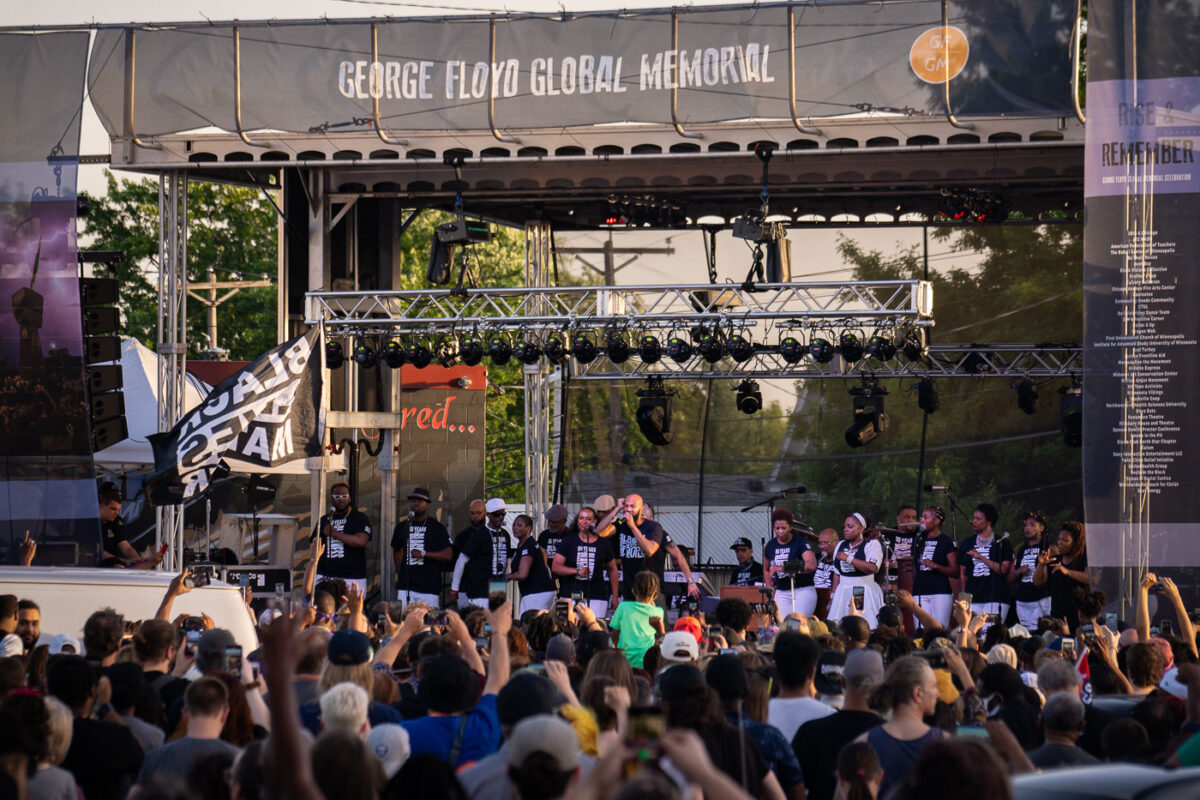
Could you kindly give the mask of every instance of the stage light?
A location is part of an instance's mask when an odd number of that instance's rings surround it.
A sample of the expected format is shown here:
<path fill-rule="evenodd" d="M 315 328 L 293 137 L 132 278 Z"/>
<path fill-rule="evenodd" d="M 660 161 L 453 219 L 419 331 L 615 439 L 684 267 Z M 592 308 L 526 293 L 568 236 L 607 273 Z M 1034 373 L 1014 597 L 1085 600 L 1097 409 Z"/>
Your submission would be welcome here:
<path fill-rule="evenodd" d="M 923 331 L 919 329 L 915 329 L 908 332 L 903 341 L 901 349 L 906 359 L 910 361 L 915 361 L 926 355 L 926 348 L 925 339 Z"/>
<path fill-rule="evenodd" d="M 779 347 L 779 352 L 784 361 L 789 364 L 796 364 L 802 361 L 807 351 L 805 346 L 801 340 L 794 336 L 787 336 L 780 340 Z"/>
<path fill-rule="evenodd" d="M 406 358 L 403 346 L 399 341 L 389 341 L 381 351 L 384 363 L 391 369 L 398 369 L 405 363 Z"/>
<path fill-rule="evenodd" d="M 1082 425 L 1083 419 L 1082 396 L 1082 389 L 1078 382 L 1074 382 L 1070 388 L 1064 387 L 1058 390 L 1062 396 L 1061 401 L 1060 423 L 1064 444 L 1069 447 L 1080 447 L 1082 443 Z"/>
<path fill-rule="evenodd" d="M 508 363 L 512 356 L 512 347 L 504 336 L 500 334 L 496 334 L 490 338 L 488 345 L 487 354 L 494 365 L 502 366 Z"/>
<path fill-rule="evenodd" d="M 638 347 L 638 352 L 641 359 L 644 363 L 651 364 L 660 361 L 663 353 L 661 344 L 656 336 L 648 333 L 642 335 Z"/>
<path fill-rule="evenodd" d="M 614 364 L 619 365 L 627 361 L 631 353 L 629 345 L 622 334 L 614 332 L 607 335 L 605 349 L 608 359 Z"/>
<path fill-rule="evenodd" d="M 753 415 L 762 408 L 762 396 L 758 382 L 751 379 L 744 379 L 735 386 L 736 396 L 736 406 L 738 410 L 747 415 Z"/>
<path fill-rule="evenodd" d="M 461 341 L 459 348 L 459 355 L 464 365 L 469 366 L 475 366 L 481 363 L 484 355 L 484 349 L 482 340 L 474 334 Z"/>
<path fill-rule="evenodd" d="M 576 334 L 573 341 L 572 352 L 577 361 L 583 364 L 588 364 L 595 360 L 599 354 L 599 349 L 593 339 L 586 333 L 581 332 Z"/>
<path fill-rule="evenodd" d="M 458 359 L 459 353 L 459 344 L 456 338 L 451 335 L 446 335 L 439 338 L 434 349 L 434 356 L 440 365 L 445 368 L 452 366 Z"/>
<path fill-rule="evenodd" d="M 546 340 L 544 347 L 544 352 L 547 360 L 556 365 L 560 364 L 565 361 L 569 354 L 566 337 L 562 334 L 556 332 L 549 335 Z"/>
<path fill-rule="evenodd" d="M 535 340 L 523 338 L 514 346 L 513 355 L 521 362 L 527 365 L 534 365 L 540 360 L 542 353 L 542 348 Z"/>
<path fill-rule="evenodd" d="M 345 359 L 342 344 L 336 341 L 326 341 L 325 350 L 326 367 L 331 370 L 340 368 L 343 364 Z"/>
<path fill-rule="evenodd" d="M 731 356 L 736 363 L 744 363 L 753 357 L 754 353 L 754 348 L 750 338 L 739 333 L 733 335 L 730 339 L 728 348 Z"/>
<path fill-rule="evenodd" d="M 848 332 L 843 332 L 840 337 L 838 349 L 844 361 L 848 363 L 854 363 L 858 361 L 863 357 L 864 351 L 863 345 L 859 338 L 854 333 Z"/>
<path fill-rule="evenodd" d="M 413 340 L 407 347 L 405 353 L 408 363 L 417 368 L 425 368 L 431 363 L 433 355 L 429 349 L 419 341 Z"/>
<path fill-rule="evenodd" d="M 714 331 L 704 331 L 700 335 L 696 348 L 704 360 L 710 363 L 715 363 L 721 360 L 725 354 L 725 348 L 719 334 Z"/>
<path fill-rule="evenodd" d="M 884 409 L 884 396 L 888 392 L 873 383 L 867 383 L 863 386 L 851 389 L 853 404 L 853 420 L 845 435 L 845 442 L 852 447 L 860 447 L 866 444 L 888 429 L 888 418 Z"/>
<path fill-rule="evenodd" d="M 671 420 L 671 393 L 664 390 L 661 379 L 651 377 L 645 390 L 638 390 L 639 404 L 636 414 L 636 420 L 643 435 L 650 443 L 659 446 L 666 446 L 672 441 Z"/>
<path fill-rule="evenodd" d="M 871 357 L 883 362 L 887 362 L 894 358 L 897 352 L 897 347 L 888 336 L 876 334 L 870 337 L 866 343 L 865 352 L 867 356 Z"/>
<path fill-rule="evenodd" d="M 1032 415 L 1037 412 L 1039 399 L 1037 387 L 1029 378 L 1026 378 L 1013 386 L 1017 393 L 1017 398 L 1018 406 L 1025 414 Z"/>
<path fill-rule="evenodd" d="M 918 405 L 921 410 L 928 414 L 936 412 L 940 406 L 939 396 L 934 381 L 930 378 L 922 378 L 917 386 L 918 392 Z"/>
<path fill-rule="evenodd" d="M 677 363 L 682 364 L 688 361 L 694 355 L 694 349 L 691 343 L 682 337 L 678 335 L 673 334 L 668 341 L 666 352 L 669 357 Z"/>
<path fill-rule="evenodd" d="M 809 347 L 809 351 L 814 361 L 820 364 L 828 364 L 833 358 L 835 354 L 835 348 L 829 341 L 820 337 L 812 339 Z"/>
<path fill-rule="evenodd" d="M 352 360 L 362 368 L 367 369 L 377 366 L 378 357 L 375 348 L 370 347 L 365 341 L 360 340 L 356 345 L 353 351 Z"/>

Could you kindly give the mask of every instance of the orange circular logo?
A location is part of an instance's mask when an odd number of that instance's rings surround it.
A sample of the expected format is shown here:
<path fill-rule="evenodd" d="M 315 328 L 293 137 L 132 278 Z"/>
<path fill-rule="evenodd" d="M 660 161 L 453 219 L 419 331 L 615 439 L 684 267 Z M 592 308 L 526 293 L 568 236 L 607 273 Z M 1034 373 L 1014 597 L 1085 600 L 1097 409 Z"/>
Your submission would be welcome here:
<path fill-rule="evenodd" d="M 917 77 L 925 82 L 933 84 L 943 83 L 957 76 L 966 65 L 969 54 L 969 45 L 967 37 L 961 29 L 952 26 L 931 28 L 920 34 L 911 47 L 909 58 L 911 68 Z"/>

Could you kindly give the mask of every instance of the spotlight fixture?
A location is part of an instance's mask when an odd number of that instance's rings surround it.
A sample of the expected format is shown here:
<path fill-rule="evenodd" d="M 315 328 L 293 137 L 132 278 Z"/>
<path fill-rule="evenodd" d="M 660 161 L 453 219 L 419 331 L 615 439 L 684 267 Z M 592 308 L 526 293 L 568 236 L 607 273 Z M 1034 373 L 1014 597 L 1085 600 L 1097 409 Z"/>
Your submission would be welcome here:
<path fill-rule="evenodd" d="M 449 335 L 439 337 L 434 349 L 434 356 L 440 365 L 447 368 L 451 366 L 458 360 L 459 354 L 459 344 L 457 339 Z"/>
<path fill-rule="evenodd" d="M 547 338 L 544 347 L 544 352 L 547 360 L 556 365 L 560 364 L 568 358 L 569 352 L 565 335 L 556 332 L 550 334 Z"/>
<path fill-rule="evenodd" d="M 888 429 L 888 418 L 884 408 L 884 396 L 888 392 L 873 381 L 864 381 L 863 386 L 850 389 L 853 403 L 853 421 L 845 434 L 846 443 L 852 447 L 860 447 L 866 444 Z"/>
<path fill-rule="evenodd" d="M 666 351 L 668 356 L 677 363 L 682 364 L 688 361 L 694 355 L 694 348 L 690 342 L 678 335 L 673 334 L 668 341 Z"/>
<path fill-rule="evenodd" d="M 641 359 L 644 363 L 651 364 L 655 363 L 661 360 L 663 352 L 661 344 L 657 337 L 650 333 L 642 334 L 638 347 L 638 352 Z"/>
<path fill-rule="evenodd" d="M 599 353 L 599 349 L 593 339 L 587 333 L 579 332 L 574 338 L 572 348 L 572 352 L 577 361 L 583 364 L 587 364 L 595 360 Z"/>
<path fill-rule="evenodd" d="M 1026 415 L 1031 415 L 1035 414 L 1038 408 L 1038 391 L 1036 385 L 1028 378 L 1025 379 L 1013 385 L 1013 387 L 1017 393 L 1017 398 L 1018 406 Z"/>
<path fill-rule="evenodd" d="M 513 354 L 512 347 L 504 336 L 500 334 L 496 334 L 491 337 L 488 343 L 487 354 L 494 365 L 501 366 L 507 364 L 510 360 Z"/>
<path fill-rule="evenodd" d="M 914 361 L 919 359 L 926 355 L 927 348 L 926 347 L 924 333 L 921 329 L 913 329 L 907 333 L 901 345 L 901 349 L 906 359 L 910 361 Z"/>
<path fill-rule="evenodd" d="M 376 367 L 378 359 L 376 350 L 368 345 L 365 341 L 360 340 L 356 345 L 352 354 L 352 360 L 362 368 L 367 369 Z"/>
<path fill-rule="evenodd" d="M 735 400 L 737 409 L 746 415 L 753 415 L 762 408 L 762 396 L 758 382 L 751 379 L 744 379 L 738 383 L 735 389 L 737 393 Z"/>
<path fill-rule="evenodd" d="M 382 359 L 387 366 L 392 369 L 398 369 L 405 363 L 406 358 L 403 346 L 399 341 L 389 341 L 382 350 Z"/>
<path fill-rule="evenodd" d="M 636 420 L 643 435 L 650 443 L 659 446 L 666 446 L 672 441 L 671 420 L 671 396 L 675 392 L 664 390 L 661 378 L 649 378 L 646 389 L 638 390 L 639 404 L 636 414 Z"/>
<path fill-rule="evenodd" d="M 731 356 L 735 362 L 744 363 L 753 357 L 754 353 L 754 347 L 750 339 L 739 332 L 730 338 L 728 348 Z"/>
<path fill-rule="evenodd" d="M 1082 388 L 1077 379 L 1074 379 L 1071 387 L 1063 387 L 1058 390 L 1062 396 L 1061 400 L 1060 423 L 1064 444 L 1069 447 L 1080 447 L 1082 443 L 1082 426 L 1083 418 L 1082 395 Z"/>
<path fill-rule="evenodd" d="M 865 348 L 866 355 L 883 362 L 889 361 L 895 357 L 897 352 L 897 348 L 890 337 L 878 334 L 875 334 L 868 339 Z"/>
<path fill-rule="evenodd" d="M 710 363 L 715 363 L 721 360 L 725 354 L 725 348 L 718 332 L 705 330 L 700 334 L 699 339 L 696 343 L 696 348 L 704 360 Z"/>
<path fill-rule="evenodd" d="M 523 338 L 514 346 L 513 355 L 521 362 L 527 365 L 533 365 L 537 363 L 541 357 L 542 353 L 542 349 L 536 340 Z"/>
<path fill-rule="evenodd" d="M 484 355 L 484 349 L 482 340 L 477 336 L 473 334 L 460 341 L 459 350 L 459 356 L 465 366 L 475 366 L 481 363 Z"/>
<path fill-rule="evenodd" d="M 864 348 L 862 343 L 858 336 L 851 332 L 845 332 L 840 335 L 838 350 L 844 360 L 848 363 L 854 363 L 862 359 L 864 352 Z"/>
<path fill-rule="evenodd" d="M 797 364 L 803 359 L 807 351 L 805 346 L 801 340 L 794 336 L 789 335 L 780 340 L 779 347 L 779 352 L 784 361 L 789 364 Z"/>
<path fill-rule="evenodd" d="M 612 332 L 607 335 L 605 349 L 607 357 L 612 363 L 617 365 L 622 364 L 629 359 L 631 353 L 629 345 L 622 334 L 617 332 Z"/>
<path fill-rule="evenodd" d="M 407 347 L 405 353 L 407 359 L 410 364 L 417 368 L 425 368 L 431 363 L 433 355 L 429 349 L 418 340 L 413 340 Z"/>
<path fill-rule="evenodd" d="M 835 348 L 826 338 L 817 337 L 812 339 L 809 347 L 809 351 L 814 361 L 820 364 L 828 364 L 833 358 L 835 354 Z"/>
<path fill-rule="evenodd" d="M 331 370 L 340 368 L 343 364 L 345 359 L 343 348 L 341 343 L 336 341 L 327 341 L 325 345 L 325 353 L 326 367 Z"/>
<path fill-rule="evenodd" d="M 940 406 L 940 402 L 935 383 L 932 378 L 922 378 L 917 386 L 918 394 L 918 405 L 921 410 L 928 414 L 936 412 Z"/>

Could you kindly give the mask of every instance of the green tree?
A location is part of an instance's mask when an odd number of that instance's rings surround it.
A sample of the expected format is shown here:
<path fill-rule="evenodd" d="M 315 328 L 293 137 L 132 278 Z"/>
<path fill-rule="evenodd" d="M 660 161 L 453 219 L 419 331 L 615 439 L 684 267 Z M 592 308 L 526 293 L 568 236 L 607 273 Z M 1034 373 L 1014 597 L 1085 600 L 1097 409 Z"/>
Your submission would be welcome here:
<path fill-rule="evenodd" d="M 158 185 L 155 181 L 118 179 L 106 171 L 107 190 L 104 196 L 94 199 L 89 216 L 84 220 L 83 241 L 91 248 L 123 250 L 127 259 L 114 270 L 121 287 L 120 303 L 124 336 L 132 336 L 153 350 L 157 340 L 157 275 L 159 267 L 158 226 Z M 256 189 L 192 181 L 188 187 L 188 281 L 203 281 L 210 266 L 219 280 L 274 278 L 278 267 L 275 211 Z M 230 351 L 231 360 L 251 360 L 276 344 L 276 286 L 244 289 L 218 307 L 218 345 Z M 198 357 L 200 350 L 207 346 L 204 307 L 191 298 L 187 307 L 189 357 Z"/>
<path fill-rule="evenodd" d="M 924 482 L 951 485 L 968 513 L 976 502 L 995 502 L 1002 511 L 1002 527 L 1015 530 L 1022 508 L 1040 508 L 1058 520 L 1082 514 L 1080 450 L 1067 447 L 1058 433 L 1061 402 L 1056 391 L 1067 379 L 1038 380 L 1039 407 L 1033 416 L 1020 412 L 1009 380 L 983 377 L 939 380 L 940 409 L 926 420 L 916 404 L 915 379 L 880 381 L 891 392 L 885 400 L 891 428 L 864 448 L 851 451 L 842 438 L 850 419 L 849 386 L 843 381 L 798 381 L 797 391 L 806 393 L 802 409 L 792 420 L 791 436 L 804 443 L 802 461 L 792 472 L 797 481 L 810 487 L 808 499 L 830 515 L 821 524 L 829 524 L 854 509 L 882 519 L 893 513 L 898 502 L 915 500 L 922 426 L 927 422 Z M 1082 335 L 1082 228 L 1073 225 L 995 226 L 933 230 L 932 238 L 953 253 L 983 254 L 976 267 L 931 268 L 928 275 L 934 286 L 935 343 L 1077 342 Z M 845 237 L 839 247 L 859 280 L 924 277 L 920 248 L 904 248 L 892 255 L 865 248 Z M 943 501 L 925 494 L 924 502 Z"/>

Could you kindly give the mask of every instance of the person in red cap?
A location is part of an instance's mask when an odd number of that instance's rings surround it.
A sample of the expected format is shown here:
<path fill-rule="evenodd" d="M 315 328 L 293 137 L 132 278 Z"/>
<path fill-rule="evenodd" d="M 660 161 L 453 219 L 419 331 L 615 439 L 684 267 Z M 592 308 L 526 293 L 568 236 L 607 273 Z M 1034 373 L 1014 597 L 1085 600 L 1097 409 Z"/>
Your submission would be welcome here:
<path fill-rule="evenodd" d="M 686 631 L 692 634 L 696 639 L 698 644 L 703 644 L 703 633 L 701 624 L 697 618 L 690 616 L 681 616 L 676 622 L 673 627 L 673 631 Z"/>

